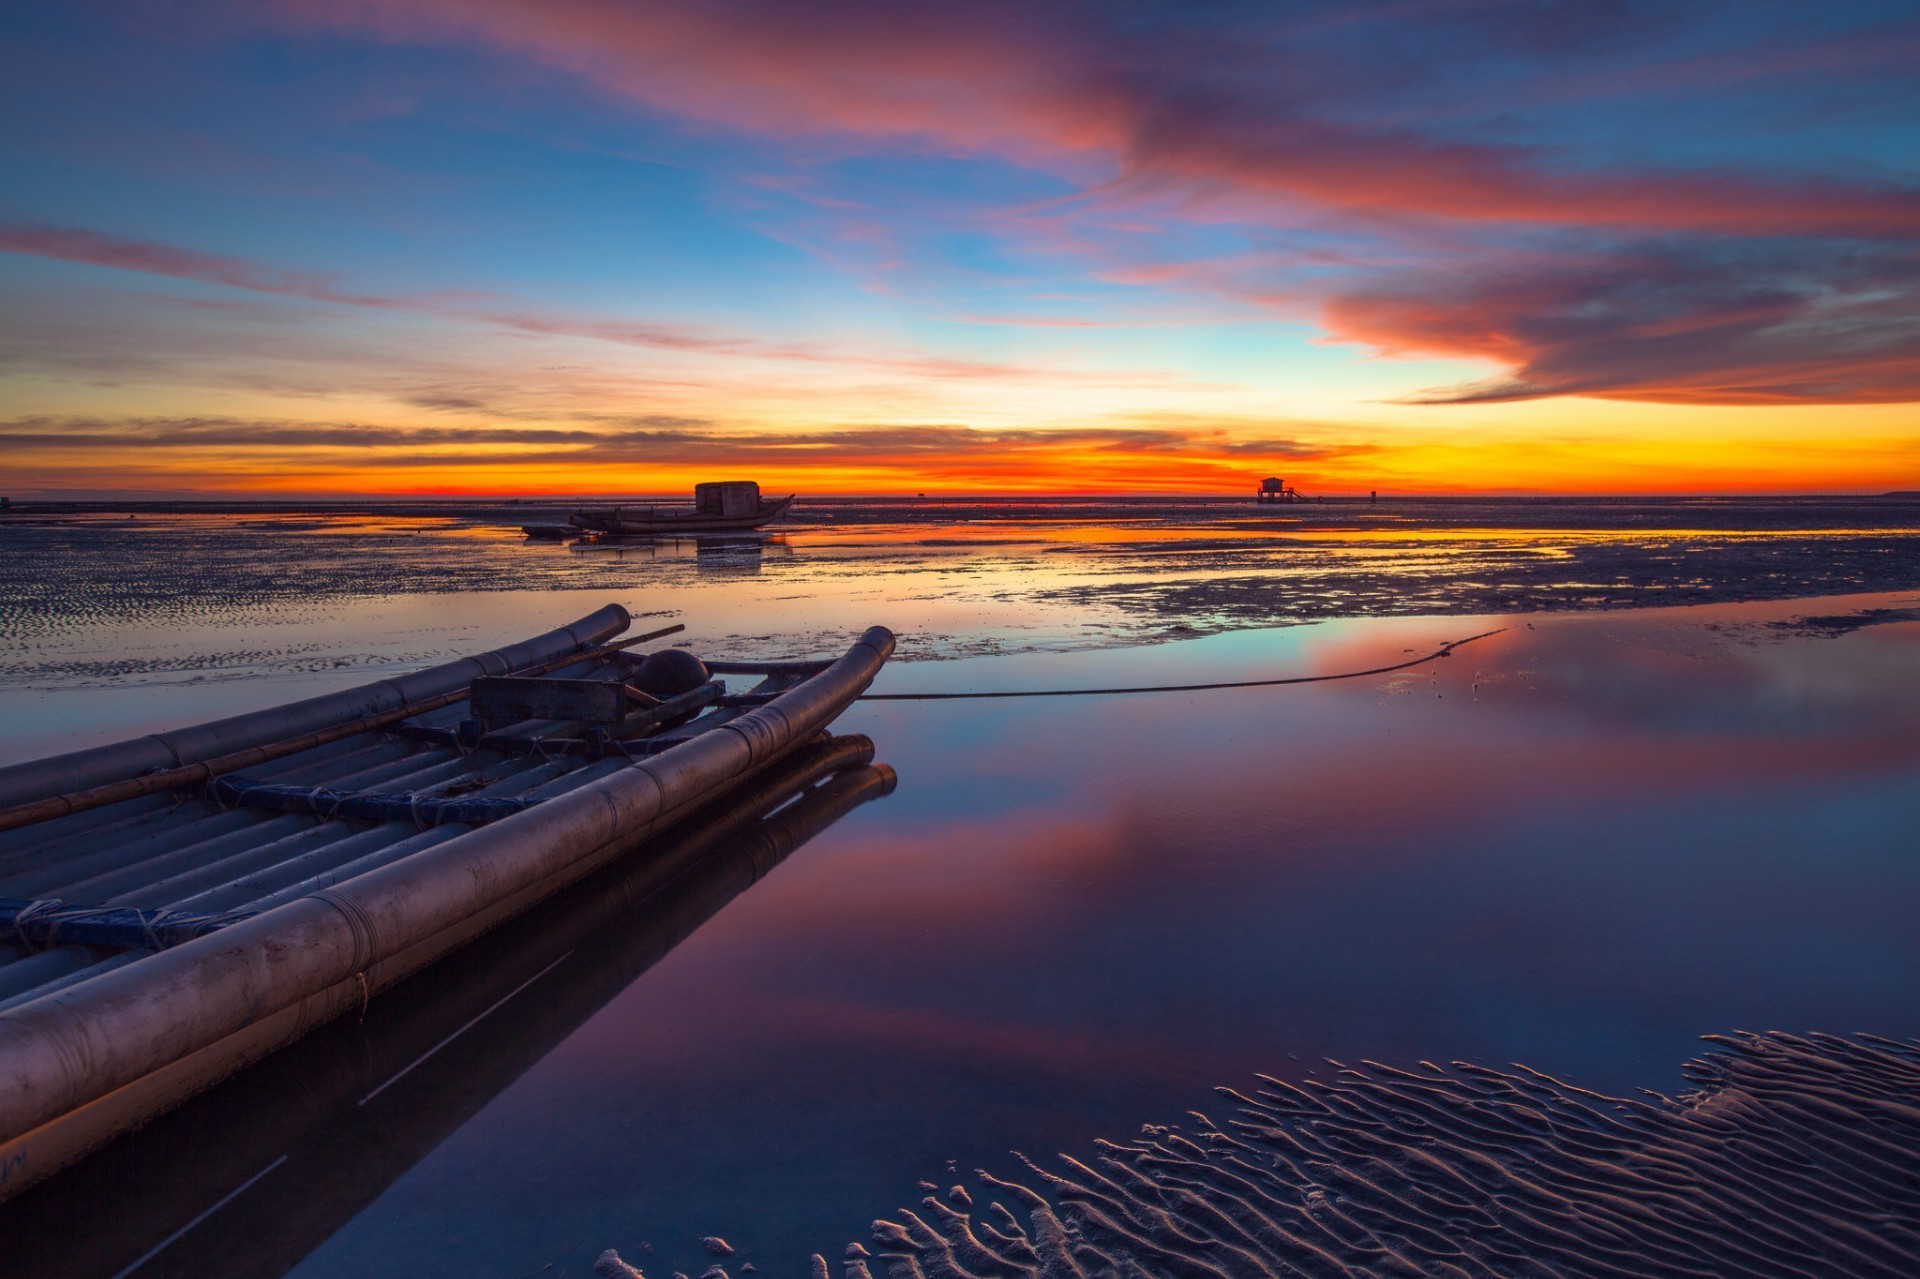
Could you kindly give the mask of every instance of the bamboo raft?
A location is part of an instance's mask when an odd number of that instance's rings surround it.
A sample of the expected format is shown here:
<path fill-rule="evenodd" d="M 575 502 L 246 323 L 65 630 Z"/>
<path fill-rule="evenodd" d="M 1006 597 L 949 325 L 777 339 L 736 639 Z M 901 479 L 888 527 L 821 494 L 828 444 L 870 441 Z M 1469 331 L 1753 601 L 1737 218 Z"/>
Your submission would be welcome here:
<path fill-rule="evenodd" d="M 145 1127 L 100 1160 L 90 1160 L 0 1207 L 9 1271 L 51 1278 L 121 1274 L 146 1264 L 163 1273 L 279 1275 L 294 1267 L 682 941 L 804 844 L 847 813 L 892 791 L 895 777 L 864 736 L 846 735 L 811 741 L 743 786 L 649 839 L 642 850 L 605 867 L 504 925 L 451 962 L 436 965 L 374 1001 L 363 1016 L 348 1016 Z M 218 1229 L 181 1229 L 218 1212 Z"/>
<path fill-rule="evenodd" d="M 723 798 L 813 740 L 866 688 L 892 651 L 893 635 L 875 626 L 835 662 L 702 662 L 682 650 L 631 651 L 680 627 L 615 642 L 632 618 L 612 604 L 571 625 L 507 648 L 302 702 L 0 770 L 0 1198 L 7 1197 L 320 1025 L 635 847 L 699 807 Z M 759 675 L 752 689 L 732 694 L 718 675 Z"/>

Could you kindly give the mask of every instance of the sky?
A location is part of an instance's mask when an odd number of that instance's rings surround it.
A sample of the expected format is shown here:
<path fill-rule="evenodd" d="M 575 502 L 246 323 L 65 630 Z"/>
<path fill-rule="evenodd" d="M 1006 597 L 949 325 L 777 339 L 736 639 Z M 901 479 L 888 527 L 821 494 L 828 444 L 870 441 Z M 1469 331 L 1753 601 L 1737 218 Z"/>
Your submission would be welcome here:
<path fill-rule="evenodd" d="M 554 0 L 82 0 L 0 9 L 0 491 L 11 493 L 547 494 L 668 493 L 723 477 L 801 493 L 1239 493 L 1276 474 L 1310 494 L 1864 492 L 1920 488 L 1920 19 L 1912 3 L 1385 0 L 1279 3 Z"/>

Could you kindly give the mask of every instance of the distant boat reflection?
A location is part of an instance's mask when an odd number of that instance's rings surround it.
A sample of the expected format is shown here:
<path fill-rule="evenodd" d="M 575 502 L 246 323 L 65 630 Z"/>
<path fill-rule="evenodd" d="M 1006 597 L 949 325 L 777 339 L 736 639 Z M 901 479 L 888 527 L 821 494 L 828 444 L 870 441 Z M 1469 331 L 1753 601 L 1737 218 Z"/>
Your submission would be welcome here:
<path fill-rule="evenodd" d="M 873 761 L 871 740 L 848 734 L 805 746 L 741 793 L 696 813 L 638 852 L 478 941 L 369 1006 L 362 1021 L 347 1017 L 7 1204 L 0 1214 L 9 1272 L 42 1276 L 173 1275 L 279 1276 L 290 1270 L 661 958 L 804 843 L 862 804 L 892 793 L 894 773 Z"/>
<path fill-rule="evenodd" d="M 790 557 L 794 551 L 786 535 L 737 533 L 721 535 L 599 535 L 575 540 L 568 545 L 572 552 L 608 555 L 621 559 L 668 560 L 693 559 L 699 572 L 758 572 L 766 554 Z"/>

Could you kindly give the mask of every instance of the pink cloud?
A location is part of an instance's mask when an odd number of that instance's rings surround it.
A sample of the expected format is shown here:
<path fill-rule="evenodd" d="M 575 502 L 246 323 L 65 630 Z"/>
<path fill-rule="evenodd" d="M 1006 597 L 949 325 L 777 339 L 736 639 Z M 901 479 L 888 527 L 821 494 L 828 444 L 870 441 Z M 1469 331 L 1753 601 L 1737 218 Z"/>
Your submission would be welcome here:
<path fill-rule="evenodd" d="M 1028 5 L 801 5 L 775 0 L 697 6 L 581 0 L 287 0 L 285 10 L 310 25 L 369 32 L 392 41 L 467 41 L 551 66 L 626 101 L 692 121 L 781 138 L 834 135 L 953 153 L 991 153 L 1019 162 L 1152 184 L 1207 185 L 1284 204 L 1407 218 L 1765 234 L 1906 235 L 1920 222 L 1920 193 L 1892 184 L 1773 180 L 1732 170 L 1660 173 L 1570 170 L 1536 149 L 1435 138 L 1406 127 L 1334 121 L 1317 113 L 1312 93 L 1281 89 L 1261 97 L 1213 86 L 1234 50 L 1157 32 L 1152 42 L 1070 21 L 1066 12 Z M 1305 75 L 1305 55 L 1267 46 L 1271 80 Z"/>
<path fill-rule="evenodd" d="M 1743 235 L 1828 234 L 1905 237 L 1920 223 L 1920 192 L 1810 180 L 1777 182 L 1732 171 L 1660 174 L 1555 171 L 1540 153 L 1523 148 L 1435 140 L 1409 131 L 1362 128 L 1297 118 L 1274 123 L 1244 124 L 1228 110 L 1201 110 L 1150 121 L 1130 140 L 1129 171 L 1156 179 L 1219 183 L 1231 190 L 1326 208 L 1421 220 L 1431 218 L 1616 229 L 1711 231 Z"/>
<path fill-rule="evenodd" d="M 963 7 L 844 4 L 625 5 L 604 0 L 489 0 L 478 5 L 449 0 L 287 0 L 282 10 L 312 25 L 362 31 L 395 41 L 466 41 L 488 45 L 556 67 L 629 101 L 706 123 L 780 136 L 827 132 L 883 138 L 921 138 L 980 150 L 1058 153 L 1113 148 L 1119 95 L 1091 92 L 1078 68 L 1062 64 L 1063 32 L 1035 6 L 985 3 Z"/>

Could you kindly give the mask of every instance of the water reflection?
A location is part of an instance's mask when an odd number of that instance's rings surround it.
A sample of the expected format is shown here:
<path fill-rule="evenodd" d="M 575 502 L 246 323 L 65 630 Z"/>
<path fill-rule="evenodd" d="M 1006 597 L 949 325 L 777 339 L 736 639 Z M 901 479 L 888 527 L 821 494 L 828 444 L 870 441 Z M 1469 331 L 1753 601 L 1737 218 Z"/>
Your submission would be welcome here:
<path fill-rule="evenodd" d="M 1387 681 L 1173 697 L 1032 703 L 866 704 L 844 721 L 879 735 L 915 785 L 844 824 L 619 996 L 300 1266 L 302 1276 L 537 1271 L 573 1246 L 615 1246 L 649 1272 L 697 1274 L 711 1263 L 697 1240 L 719 1234 L 767 1272 L 800 1273 L 807 1253 L 855 1237 L 922 1178 L 947 1186 L 977 1165 L 1017 1174 L 1007 1151 L 1076 1150 L 1208 1102 L 1210 1086 L 1336 1059 L 1517 1061 L 1613 1094 L 1674 1089 L 1701 1033 L 1739 1027 L 1920 1033 L 1920 943 L 1908 916 L 1920 884 L 1910 833 L 1920 821 L 1920 622 L 1890 622 L 1829 639 L 1789 626 L 1791 611 L 1778 606 L 1515 621 L 1500 638 Z M 1163 648 L 889 668 L 894 686 L 1160 682 L 1180 671 L 1341 670 L 1488 627 L 1482 619 L 1426 619 L 1226 635 Z"/>
<path fill-rule="evenodd" d="M 567 544 L 572 554 L 610 557 L 616 560 L 661 561 L 692 561 L 697 570 L 704 573 L 758 573 L 767 557 L 792 557 L 793 547 L 786 535 L 757 533 L 646 535 L 602 535 L 577 539 Z"/>
<path fill-rule="evenodd" d="M 855 808 L 892 791 L 893 772 L 872 764 L 872 743 L 845 735 L 805 747 L 739 796 L 694 815 L 648 847 L 481 940 L 368 1006 L 364 1019 L 334 1024 L 0 1209 L 6 1273 L 43 1276 L 168 1275 L 269 1276 L 289 1270 L 650 967 L 798 848 Z"/>

